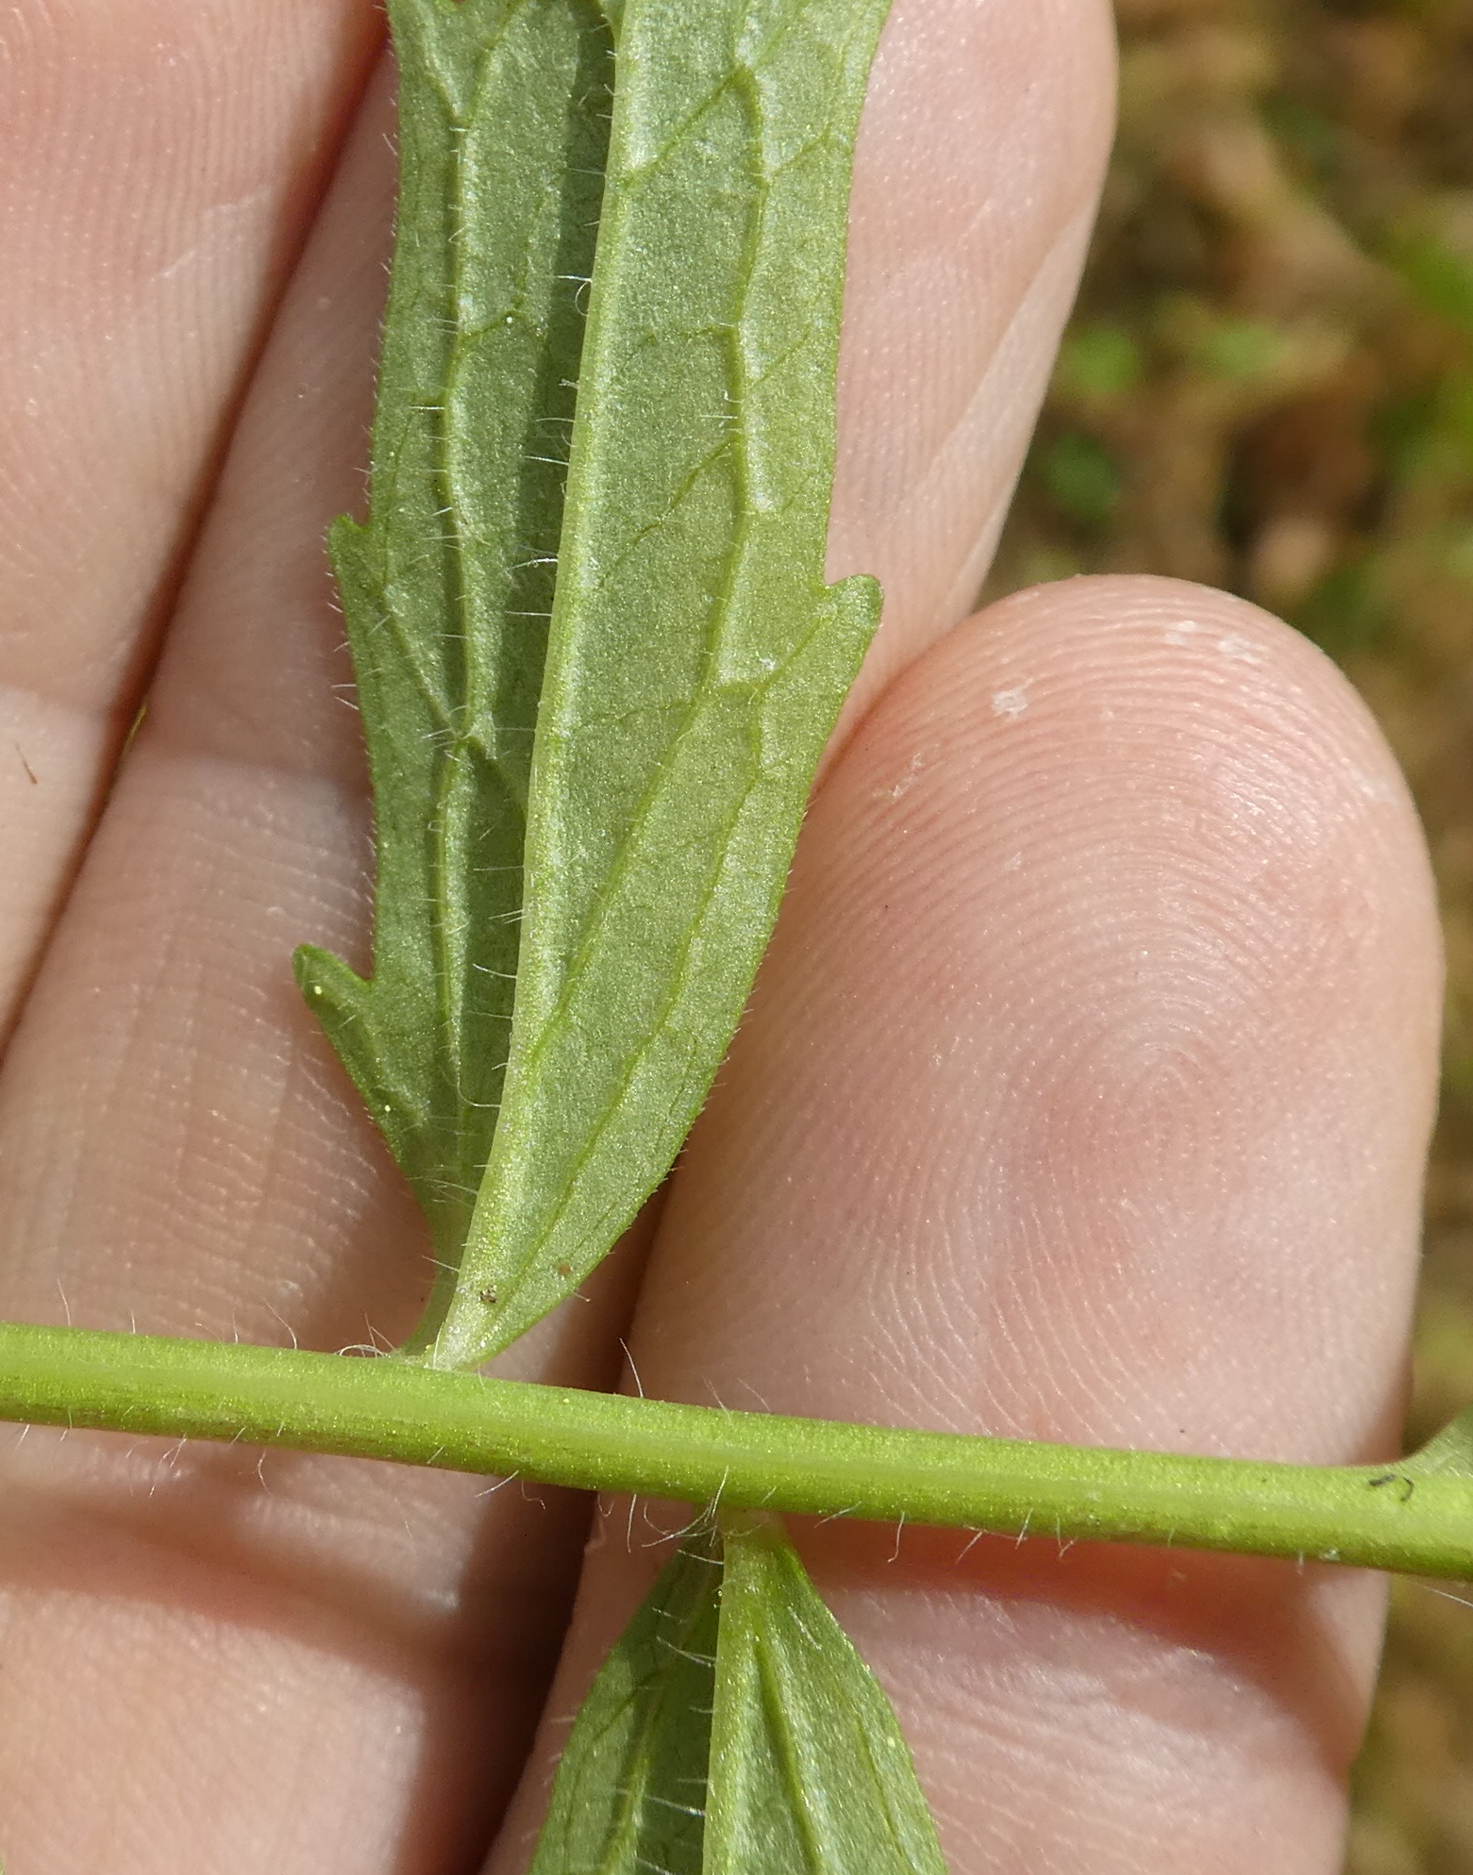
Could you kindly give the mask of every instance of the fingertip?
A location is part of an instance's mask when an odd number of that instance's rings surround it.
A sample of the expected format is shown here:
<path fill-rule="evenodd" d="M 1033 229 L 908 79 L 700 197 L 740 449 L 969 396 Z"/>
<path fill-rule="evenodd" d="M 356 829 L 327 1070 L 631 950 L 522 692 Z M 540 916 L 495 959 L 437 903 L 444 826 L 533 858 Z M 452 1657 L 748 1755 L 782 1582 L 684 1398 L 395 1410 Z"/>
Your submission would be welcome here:
<path fill-rule="evenodd" d="M 1344 1457 L 1394 1436 L 1425 1146 L 1434 1106 L 1441 976 L 1435 896 L 1416 811 L 1385 740 L 1340 671 L 1304 638 L 1244 601 L 1181 581 L 1086 578 L 1017 594 L 953 631 L 899 680 L 860 729 L 817 809 L 787 936 L 805 950 L 766 992 L 792 1001 L 786 1033 L 795 1056 L 816 1033 L 845 1037 L 856 998 L 870 1017 L 840 1084 L 889 1087 L 875 1122 L 816 1086 L 812 1105 L 875 1173 L 886 1215 L 914 1204 L 915 1161 L 970 1221 L 907 1303 L 893 1274 L 869 1275 L 869 1305 L 889 1308 L 895 1385 L 923 1395 L 934 1380 L 904 1349 L 935 1344 L 936 1283 L 944 1283 L 957 1336 L 992 1373 L 994 1429 L 1134 1442 L 1161 1437 L 1312 1458 Z M 994 1281 L 1002 1268 L 1052 1357 L 1016 1359 L 1017 1392 L 997 1377 Z M 1133 1378 L 1111 1382 L 1094 1310 L 1116 1311 L 1129 1289 L 1133 1320 Z M 1266 1391 L 1247 1375 L 1292 1332 L 1302 1364 Z M 847 934 L 844 968 L 807 974 L 831 917 Z M 1193 1335 L 1216 1348 L 1212 1362 L 1189 1357 Z"/>
<path fill-rule="evenodd" d="M 1084 579 L 1020 594 L 948 634 L 887 691 L 834 764 L 809 817 L 784 918 L 742 1033 L 672 1191 L 636 1328 L 641 1371 L 652 1392 L 693 1398 L 759 1395 L 773 1411 L 1110 1445 L 1332 1462 L 1384 1453 L 1397 1436 L 1436 1059 L 1439 945 L 1426 854 L 1404 783 L 1365 708 L 1316 648 L 1243 602 L 1176 581 Z M 956 1539 L 828 1526 L 810 1548 L 817 1580 L 898 1703 L 956 1868 L 987 1867 L 1329 1871 L 1340 1851 L 1343 1787 L 1373 1672 L 1381 1597 L 1377 1578 L 1187 1552 L 983 1544 L 962 1568 Z"/>

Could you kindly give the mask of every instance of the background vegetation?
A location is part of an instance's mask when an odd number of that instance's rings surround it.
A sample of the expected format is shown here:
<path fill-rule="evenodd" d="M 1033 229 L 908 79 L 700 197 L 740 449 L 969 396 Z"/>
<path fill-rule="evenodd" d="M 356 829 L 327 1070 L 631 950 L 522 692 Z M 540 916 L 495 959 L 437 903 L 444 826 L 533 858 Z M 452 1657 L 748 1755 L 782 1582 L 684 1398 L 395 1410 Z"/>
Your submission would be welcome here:
<path fill-rule="evenodd" d="M 1444 1101 L 1432 1172 L 1413 1432 L 1420 1436 L 1473 1397 L 1473 0 L 1118 0 L 1123 55 L 1121 132 L 1089 273 L 998 566 L 997 589 L 1078 571 L 1151 569 L 1226 586 L 1286 616 L 1340 660 L 1380 717 L 1410 778 L 1426 822 L 1443 897 L 1451 964 Z M 1398 1586 L 1384 1684 L 1360 1768 L 1348 1875 L 1460 1875 L 1473 1870 L 1473 1604 L 1409 1583 Z"/>

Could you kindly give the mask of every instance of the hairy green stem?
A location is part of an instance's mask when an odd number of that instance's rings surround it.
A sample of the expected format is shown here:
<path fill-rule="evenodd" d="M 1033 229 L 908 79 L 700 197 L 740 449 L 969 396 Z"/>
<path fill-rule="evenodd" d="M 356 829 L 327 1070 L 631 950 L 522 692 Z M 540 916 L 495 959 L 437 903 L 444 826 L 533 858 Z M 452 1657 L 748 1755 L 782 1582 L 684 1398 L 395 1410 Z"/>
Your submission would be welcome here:
<path fill-rule="evenodd" d="M 1327 1467 L 1067 1446 L 811 1420 L 618 1396 L 434 1370 L 392 1355 L 377 1359 L 18 1324 L 0 1324 L 0 1417 L 16 1421 L 283 1446 L 680 1500 L 1058 1538 L 1166 1543 L 1456 1577 L 1473 1577 L 1473 1478 L 1405 1462 L 1389 1466 Z"/>

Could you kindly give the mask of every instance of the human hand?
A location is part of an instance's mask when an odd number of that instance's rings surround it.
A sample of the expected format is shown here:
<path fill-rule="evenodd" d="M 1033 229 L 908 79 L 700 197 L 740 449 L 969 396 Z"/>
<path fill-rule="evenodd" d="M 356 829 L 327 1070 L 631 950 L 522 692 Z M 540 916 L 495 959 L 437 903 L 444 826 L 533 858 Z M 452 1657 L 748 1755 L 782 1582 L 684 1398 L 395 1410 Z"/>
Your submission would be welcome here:
<path fill-rule="evenodd" d="M 1074 581 L 964 619 L 1000 520 L 1083 251 L 1109 117 L 1107 22 L 1089 0 L 1051 9 L 896 0 L 859 161 L 832 571 L 880 574 L 888 617 L 807 825 L 790 902 L 749 1017 L 657 1222 L 507 1367 L 584 1386 L 614 1381 L 636 1263 L 656 1239 L 630 1338 L 642 1382 L 654 1394 L 977 1431 L 1335 1461 L 1392 1449 L 1436 1037 L 1434 924 L 1416 827 L 1387 754 L 1334 671 L 1305 644 L 1239 602 L 1163 581 Z M 416 1216 L 290 983 L 290 948 L 306 938 L 361 956 L 366 929 L 367 795 L 321 544 L 327 520 L 358 504 L 392 174 L 386 83 L 369 74 L 376 23 L 361 0 L 61 10 L 30 0 L 4 29 L 21 86 L 2 133 L 11 326 L 0 471 L 9 580 L 0 960 L 16 1026 L 0 1088 L 0 1165 L 9 1235 L 0 1316 L 330 1347 L 406 1331 L 428 1275 Z M 6 1436 L 1 1847 L 13 1875 L 295 1867 L 433 1874 L 477 1865 L 517 1781 L 565 1630 L 586 1509 L 577 1498 L 355 1462 L 36 1432 Z M 1182 1553 L 999 1542 L 834 1524 L 800 1534 L 819 1581 L 900 1708 L 955 1871 L 1329 1869 L 1376 1642 L 1374 1581 Z M 656 1559 L 652 1526 L 620 1509 L 600 1525 L 540 1756 Z M 492 1857 L 497 1872 L 521 1868 L 543 1781 L 535 1769 Z M 148 671 L 150 716 L 118 768 L 119 746 Z M 340 173 L 316 212 L 338 131 L 355 115 Z"/>

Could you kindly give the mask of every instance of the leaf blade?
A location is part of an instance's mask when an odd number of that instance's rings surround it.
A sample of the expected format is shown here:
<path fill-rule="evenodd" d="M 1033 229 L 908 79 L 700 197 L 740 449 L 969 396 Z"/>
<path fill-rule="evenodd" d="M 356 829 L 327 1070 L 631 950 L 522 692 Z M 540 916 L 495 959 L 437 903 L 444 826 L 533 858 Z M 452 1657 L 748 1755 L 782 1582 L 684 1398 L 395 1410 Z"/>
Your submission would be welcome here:
<path fill-rule="evenodd" d="M 654 1867 L 670 1875 L 700 1875 L 720 1579 L 719 1551 L 712 1534 L 690 1538 L 665 1569 L 601 1669 L 578 1714 L 561 1758 L 549 1811 L 528 1875 L 646 1875 Z"/>
<path fill-rule="evenodd" d="M 1392 1469 L 1397 1476 L 1426 1473 L 1473 1478 L 1473 1407 L 1459 1413 L 1416 1450 L 1397 1463 Z"/>
<path fill-rule="evenodd" d="M 945 1865 L 908 1748 L 887 1698 L 816 1590 L 777 1521 L 766 1515 L 727 1520 L 703 1869 L 703 1875 L 746 1875 L 753 1869 L 782 1869 L 786 1875 L 945 1875 Z"/>
<path fill-rule="evenodd" d="M 619 74 L 597 268 L 582 364 L 557 587 L 531 776 L 526 855 L 528 896 L 502 1111 L 459 1275 L 424 1334 L 437 1364 L 470 1365 L 503 1347 L 577 1287 L 669 1168 L 728 1045 L 775 917 L 813 770 L 879 614 L 871 581 L 824 582 L 848 183 L 863 83 L 889 0 L 720 0 L 697 25 L 675 0 L 627 0 L 614 10 Z"/>
<path fill-rule="evenodd" d="M 527 778 L 562 509 L 563 469 L 554 439 L 570 424 L 583 325 L 576 277 L 590 271 L 606 141 L 610 38 L 593 0 L 393 0 L 390 10 L 400 74 L 400 202 L 374 434 L 369 520 L 337 523 L 329 541 L 348 624 L 374 788 L 377 858 L 372 972 L 366 979 L 310 945 L 298 951 L 297 977 L 427 1212 L 441 1263 L 457 1259 L 493 1134 L 507 1045 L 519 933 Z"/>

